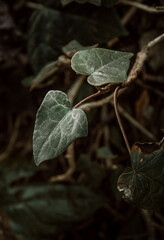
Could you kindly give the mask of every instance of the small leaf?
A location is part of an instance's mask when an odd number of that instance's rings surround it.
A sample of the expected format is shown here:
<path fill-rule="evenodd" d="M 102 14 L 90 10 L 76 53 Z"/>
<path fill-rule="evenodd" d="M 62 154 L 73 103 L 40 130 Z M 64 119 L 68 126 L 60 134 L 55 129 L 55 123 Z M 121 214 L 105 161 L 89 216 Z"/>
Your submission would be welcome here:
<path fill-rule="evenodd" d="M 138 143 L 134 144 L 132 148 L 131 155 L 131 161 L 132 169 L 128 170 L 121 175 L 118 180 L 118 189 L 123 192 L 123 198 L 129 202 L 134 204 L 139 207 L 150 210 L 164 206 L 164 166 L 163 162 L 164 156 L 164 141 L 157 143 L 143 143 L 145 144 Z"/>
<path fill-rule="evenodd" d="M 98 149 L 98 157 L 103 158 L 108 158 L 113 159 L 111 158 L 116 158 L 116 154 L 115 156 L 110 149 L 107 147 L 105 146 Z"/>
<path fill-rule="evenodd" d="M 87 80 L 91 85 L 98 86 L 105 85 L 103 84 L 116 83 L 125 82 L 127 79 L 127 69 L 128 71 L 130 61 L 129 60 L 133 55 L 132 53 L 115 51 L 106 49 L 99 48 L 95 48 L 93 49 L 80 51 L 75 54 L 72 58 L 71 65 L 73 70 L 78 73 L 85 75 L 89 75 L 88 79 Z"/>
<path fill-rule="evenodd" d="M 66 94 L 60 91 L 49 91 L 45 97 L 37 113 L 34 131 L 33 138 L 33 146 L 34 158 L 36 165 L 39 165 L 42 161 L 54 158 L 61 154 L 76 138 L 81 137 L 87 136 L 88 128 L 88 124 L 86 116 L 84 112 L 80 109 L 71 109 L 71 105 L 68 99 Z"/>
<path fill-rule="evenodd" d="M 74 40 L 71 41 L 66 45 L 63 47 L 62 48 L 63 53 L 67 55 L 69 57 L 71 57 L 78 51 L 89 49 L 93 48 L 94 47 L 98 45 L 86 46 L 84 46 L 79 43 L 78 41 Z"/>

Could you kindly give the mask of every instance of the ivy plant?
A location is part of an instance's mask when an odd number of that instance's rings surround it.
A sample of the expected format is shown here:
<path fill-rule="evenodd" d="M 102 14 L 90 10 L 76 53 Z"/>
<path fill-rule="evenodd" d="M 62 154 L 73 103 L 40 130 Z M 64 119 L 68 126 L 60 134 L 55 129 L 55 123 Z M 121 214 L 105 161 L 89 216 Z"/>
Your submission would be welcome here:
<path fill-rule="evenodd" d="M 86 75 L 88 76 L 87 80 L 89 84 L 97 88 L 98 92 L 84 99 L 73 107 L 68 99 L 66 94 L 60 91 L 49 91 L 46 95 L 37 113 L 33 137 L 34 160 L 37 166 L 43 161 L 55 158 L 65 151 L 68 146 L 77 138 L 87 136 L 88 132 L 88 124 L 86 114 L 82 110 L 78 108 L 80 104 L 92 98 L 107 92 L 111 85 L 117 85 L 115 93 L 120 86 L 127 81 L 127 73 L 130 64 L 130 60 L 133 55 L 132 53 L 111 50 L 100 48 L 91 48 L 93 49 L 81 50 L 74 54 L 71 60 L 71 67 L 76 73 Z M 122 194 L 125 200 L 141 208 L 148 209 L 153 209 L 164 205 L 164 186 L 163 188 L 164 174 L 163 160 L 164 152 L 164 144 L 162 140 L 160 143 L 144 144 L 137 143 L 133 145 L 132 149 L 128 148 L 131 160 L 131 168 L 127 169 L 118 179 L 118 189 Z M 115 107 L 116 114 L 117 116 L 117 107 Z"/>
<path fill-rule="evenodd" d="M 52 159 L 63 153 L 68 146 L 77 138 L 87 136 L 88 130 L 88 126 L 86 114 L 82 110 L 77 108 L 78 104 L 73 108 L 71 108 L 71 104 L 66 95 L 66 94 L 60 91 L 49 91 L 46 95 L 37 113 L 33 137 L 33 146 L 34 158 L 36 165 L 38 165 L 45 160 Z M 75 54 L 72 59 L 71 63 L 74 70 L 79 73 L 89 75 L 88 79 L 88 83 L 95 86 L 100 86 L 106 84 L 120 83 L 126 81 L 126 73 L 129 67 L 129 60 L 132 56 L 132 53 L 113 51 L 112 50 L 95 48 L 96 49 L 84 50 L 80 51 Z"/>

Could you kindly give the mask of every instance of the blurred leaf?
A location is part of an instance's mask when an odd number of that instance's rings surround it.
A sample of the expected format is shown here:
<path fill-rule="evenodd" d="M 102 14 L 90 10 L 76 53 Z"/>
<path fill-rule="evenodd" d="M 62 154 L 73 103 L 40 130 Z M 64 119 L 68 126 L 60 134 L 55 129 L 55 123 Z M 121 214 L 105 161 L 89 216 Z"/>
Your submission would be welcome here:
<path fill-rule="evenodd" d="M 101 0 L 61 0 L 62 5 L 65 6 L 70 3 L 74 1 L 78 3 L 79 3 L 83 4 L 88 2 L 89 3 L 93 4 L 97 6 L 101 6 Z"/>
<path fill-rule="evenodd" d="M 72 40 L 72 41 L 68 43 L 68 44 L 63 47 L 62 48 L 63 54 L 64 52 L 67 56 L 72 57 L 77 51 L 89 49 L 94 47 L 96 45 L 89 46 L 85 46 L 81 45 L 78 41 L 74 40 Z"/>
<path fill-rule="evenodd" d="M 20 159 L 12 159 L 6 160 L 0 164 L 0 182 L 2 182 L 1 185 L 5 184 L 3 185 L 7 186 L 10 185 L 15 181 L 25 178 L 33 176 L 36 173 L 37 169 L 37 168 L 33 162 L 22 158 Z"/>
<path fill-rule="evenodd" d="M 129 67 L 130 60 L 129 60 L 133 55 L 132 53 L 122 52 L 105 49 L 99 48 L 95 48 L 93 49 L 80 51 L 78 52 L 72 57 L 71 64 L 72 69 L 76 72 L 85 75 L 89 75 L 88 79 L 87 80 L 89 84 L 96 86 L 100 86 L 104 84 L 113 83 L 125 82 L 127 79 L 127 71 Z"/>
<path fill-rule="evenodd" d="M 77 168 L 78 170 L 83 172 L 86 173 L 86 174 L 88 178 L 88 182 L 90 185 L 98 187 L 102 182 L 106 175 L 105 171 L 101 168 L 99 164 L 96 162 L 91 161 L 90 157 L 88 155 L 82 154 L 78 160 L 77 164 Z"/>
<path fill-rule="evenodd" d="M 32 184 L 34 185 L 30 185 L 13 187 L 11 192 L 15 197 L 15 201 L 7 206 L 3 206 L 3 210 L 7 213 L 11 220 L 9 220 L 11 229 L 21 240 L 32 239 L 38 240 L 41 239 L 47 240 L 59 233 L 65 230 L 73 224 L 86 219 L 90 217 L 94 214 L 96 210 L 103 206 L 108 200 L 101 192 L 97 191 L 95 192 L 89 188 L 81 185 L 68 186 L 64 185 Z"/>
<path fill-rule="evenodd" d="M 76 138 L 87 136 L 88 128 L 88 124 L 86 116 L 84 112 L 80 109 L 71 109 L 71 104 L 68 99 L 66 94 L 60 91 L 52 91 L 54 90 L 48 92 L 43 101 L 37 113 L 34 131 L 33 136 L 33 145 L 34 159 L 37 166 L 43 161 L 54 158 L 61 154 Z"/>
<path fill-rule="evenodd" d="M 54 62 L 49 63 L 44 66 L 41 70 L 33 79 L 31 83 L 31 89 L 35 88 L 38 84 L 39 85 L 46 80 L 47 80 L 53 76 L 58 69 L 59 68 L 58 65 L 58 61 L 54 61 Z"/>
<path fill-rule="evenodd" d="M 110 149 L 107 147 L 105 146 L 98 149 L 98 157 L 105 158 L 114 158 L 117 156 L 115 155 L 114 155 Z"/>
<path fill-rule="evenodd" d="M 62 12 L 55 10 L 44 8 L 40 10 L 35 11 L 32 15 L 29 22 L 28 45 L 28 53 L 31 65 L 34 73 L 38 73 L 41 69 L 44 66 L 48 63 L 56 60 L 61 54 L 61 48 L 70 41 L 74 39 L 78 41 L 81 45 L 91 45 L 97 43 L 104 43 L 113 38 L 121 36 L 128 34 L 122 25 L 119 17 L 114 9 L 102 8 L 96 8 L 94 5 L 89 11 L 84 7 L 82 7 L 78 10 L 75 9 L 74 12 Z"/>
<path fill-rule="evenodd" d="M 159 208 L 164 206 L 164 169 L 163 165 L 164 151 L 164 141 L 157 143 L 137 143 L 133 145 L 131 153 L 131 162 L 132 168 L 130 171 L 128 170 L 121 175 L 118 180 L 118 189 L 123 192 L 123 196 L 125 200 L 136 205 L 138 207 L 146 209 L 152 209 Z"/>
<path fill-rule="evenodd" d="M 47 8 L 43 8 L 45 9 L 38 10 L 33 13 L 31 18 L 30 19 L 29 23 L 28 44 L 28 53 L 30 60 L 31 65 L 34 72 L 34 73 L 38 73 L 41 69 L 44 66 L 48 63 L 57 60 L 58 56 L 61 55 L 61 44 L 62 46 L 66 42 L 64 36 L 65 29 L 63 20 L 62 16 L 59 11 L 53 10 Z"/>
<path fill-rule="evenodd" d="M 37 168 L 33 162 L 22 158 L 20 159 L 8 159 L 3 162 L 1 162 L 0 167 L 0 190 L 1 194 L 0 203 L 0 207 L 4 205 L 6 205 L 12 202 L 14 198 L 14 196 L 10 194 L 9 188 L 16 182 L 21 182 L 22 184 L 24 179 L 25 180 L 27 181 L 30 177 L 34 176 L 38 169 Z"/>

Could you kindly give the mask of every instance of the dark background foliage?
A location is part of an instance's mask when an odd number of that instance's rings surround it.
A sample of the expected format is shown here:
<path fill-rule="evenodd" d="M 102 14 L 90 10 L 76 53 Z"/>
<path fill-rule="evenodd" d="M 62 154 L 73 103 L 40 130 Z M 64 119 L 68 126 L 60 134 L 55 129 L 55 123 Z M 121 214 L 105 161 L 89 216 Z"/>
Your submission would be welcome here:
<path fill-rule="evenodd" d="M 87 115 L 89 122 L 89 137 L 77 140 L 75 144 L 76 168 L 71 178 L 65 181 L 52 182 L 52 177 L 65 172 L 68 168 L 68 164 L 64 154 L 55 159 L 42 164 L 37 168 L 34 163 L 32 152 L 32 136 L 36 113 L 46 93 L 52 89 L 67 92 L 77 79 L 77 75 L 71 69 L 69 62 L 62 63 L 61 56 L 65 59 L 69 59 L 70 53 L 64 46 L 75 40 L 81 44 L 80 48 L 96 44 L 100 47 L 123 51 L 128 51 L 135 54 L 149 41 L 163 32 L 164 26 L 164 16 L 160 14 L 151 14 L 138 9 L 125 26 L 120 23 L 131 7 L 118 4 L 114 1 L 103 1 L 100 7 L 90 3 L 80 4 L 74 1 L 63 7 L 59 0 L 44 1 L 40 0 L 31 2 L 27 0 L 4 1 L 0 0 L 0 7 L 0 157 L 0 239 L 10 240 L 15 239 L 28 240 L 47 239 L 72 239 L 76 240 L 89 239 L 133 239 L 138 240 L 151 239 L 152 229 L 147 224 L 144 212 L 122 200 L 117 189 L 117 178 L 130 163 L 128 154 L 117 123 L 113 109 L 109 104 L 99 108 L 91 110 Z M 130 122 L 122 117 L 124 127 L 131 145 L 135 142 L 158 140 L 162 139 L 164 126 L 163 89 L 164 72 L 163 68 L 164 46 L 162 42 L 152 50 L 140 76 L 132 86 L 127 89 L 125 94 L 119 97 L 119 102 L 126 112 L 136 120 L 154 136 L 152 140 Z M 150 214 L 154 228 L 154 239 L 164 239 L 164 223 L 163 208 L 150 212 Z M 76 96 L 75 103 L 94 92 L 94 88 L 84 82 Z M 145 1 L 149 6 L 162 5 L 163 1 Z M 52 66 L 40 74 L 41 70 L 51 62 L 53 62 Z M 73 42 L 70 49 L 78 49 L 77 42 Z M 111 40 L 116 38 L 115 43 L 111 44 Z M 131 65 L 136 60 L 132 58 Z"/>

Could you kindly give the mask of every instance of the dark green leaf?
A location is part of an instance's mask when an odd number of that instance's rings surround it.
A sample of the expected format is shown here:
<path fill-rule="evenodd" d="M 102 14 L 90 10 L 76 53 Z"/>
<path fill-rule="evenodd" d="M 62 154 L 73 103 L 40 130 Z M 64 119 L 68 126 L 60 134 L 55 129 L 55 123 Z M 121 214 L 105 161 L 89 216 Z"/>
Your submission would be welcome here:
<path fill-rule="evenodd" d="M 71 104 L 68 99 L 66 94 L 60 91 L 49 91 L 45 97 L 37 113 L 34 131 L 33 138 L 33 146 L 34 158 L 36 165 L 39 165 L 42 161 L 54 158 L 61 154 L 76 138 L 81 137 L 87 136 L 88 128 L 88 124 L 86 116 L 84 112 L 80 109 L 71 109 Z"/>
<path fill-rule="evenodd" d="M 38 73 L 47 63 L 57 60 L 58 56 L 62 54 L 61 48 L 71 40 L 76 39 L 80 44 L 84 45 L 91 45 L 97 43 L 104 43 L 113 38 L 121 36 L 128 34 L 122 25 L 119 17 L 114 9 L 101 8 L 97 8 L 91 5 L 92 9 L 86 9 L 82 4 L 81 8 L 68 13 L 50 9 L 48 8 L 44 8 L 40 10 L 35 11 L 32 16 L 29 23 L 28 46 L 28 53 L 31 65 L 34 73 Z"/>
<path fill-rule="evenodd" d="M 88 83 L 95 86 L 100 86 L 104 84 L 115 83 L 123 82 L 127 80 L 127 69 L 128 71 L 130 61 L 129 60 L 133 55 L 132 53 L 122 52 L 99 48 L 95 48 L 90 50 L 85 50 L 77 52 L 72 58 L 71 65 L 74 71 L 81 74 L 85 75 L 89 75 L 88 79 Z"/>
<path fill-rule="evenodd" d="M 101 167 L 98 163 L 99 162 L 93 162 L 88 155 L 82 154 L 78 160 L 77 165 L 77 169 L 80 171 L 85 173 L 87 177 L 87 183 L 95 187 L 99 187 L 106 175 L 105 171 Z"/>
<path fill-rule="evenodd" d="M 143 144 L 137 143 L 132 147 L 131 156 L 131 161 L 132 169 L 128 170 L 121 175 L 118 180 L 118 189 L 123 192 L 124 197 L 127 201 L 132 203 L 141 208 L 148 209 L 153 209 L 158 208 L 164 206 L 164 168 L 163 164 L 164 154 L 164 141 L 159 143 L 147 143 Z"/>
<path fill-rule="evenodd" d="M 90 217 L 94 214 L 96 210 L 103 206 L 108 200 L 100 191 L 94 191 L 89 188 L 85 186 L 79 185 L 74 185 L 70 186 L 64 185 L 32 184 L 34 185 L 21 186 L 13 187 L 10 192 L 11 194 L 15 196 L 15 200 L 6 206 L 3 206 L 3 210 L 6 212 L 10 219 L 9 221 L 11 229 L 18 236 L 23 240 L 30 239 L 38 240 L 42 239 L 46 240 L 50 239 L 60 232 L 62 232 L 68 228 L 73 224 L 86 219 Z"/>

